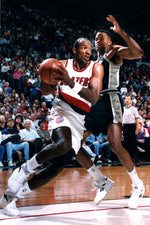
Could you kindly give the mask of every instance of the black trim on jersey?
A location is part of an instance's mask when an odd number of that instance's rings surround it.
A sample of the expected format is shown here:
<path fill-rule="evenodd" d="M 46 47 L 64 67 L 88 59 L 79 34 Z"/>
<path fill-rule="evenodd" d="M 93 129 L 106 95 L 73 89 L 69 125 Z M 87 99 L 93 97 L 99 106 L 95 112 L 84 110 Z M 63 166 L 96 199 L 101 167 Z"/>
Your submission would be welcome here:
<path fill-rule="evenodd" d="M 81 109 L 80 109 L 77 107 L 67 102 L 59 92 L 59 98 L 69 105 L 70 105 L 71 108 L 76 112 L 82 115 L 84 115 L 88 114 L 88 113 Z"/>

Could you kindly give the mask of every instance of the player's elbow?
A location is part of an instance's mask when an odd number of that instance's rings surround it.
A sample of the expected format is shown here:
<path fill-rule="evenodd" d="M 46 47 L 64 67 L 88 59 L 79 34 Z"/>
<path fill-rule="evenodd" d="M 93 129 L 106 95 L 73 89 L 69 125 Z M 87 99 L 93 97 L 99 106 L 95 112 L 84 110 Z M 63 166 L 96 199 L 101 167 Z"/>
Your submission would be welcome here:
<path fill-rule="evenodd" d="M 136 56 L 137 59 L 141 58 L 144 54 L 144 51 L 140 48 L 137 53 Z"/>
<path fill-rule="evenodd" d="M 93 105 L 95 105 L 99 98 L 99 95 L 96 95 L 92 98 L 91 103 Z"/>

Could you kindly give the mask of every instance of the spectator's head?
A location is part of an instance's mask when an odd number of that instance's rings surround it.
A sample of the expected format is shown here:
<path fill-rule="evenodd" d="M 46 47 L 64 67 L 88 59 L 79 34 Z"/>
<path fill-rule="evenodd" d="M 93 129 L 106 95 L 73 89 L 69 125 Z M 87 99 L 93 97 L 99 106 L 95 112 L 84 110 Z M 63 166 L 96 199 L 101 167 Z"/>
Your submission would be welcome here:
<path fill-rule="evenodd" d="M 27 130 L 30 130 L 31 126 L 31 122 L 28 118 L 26 121 L 25 119 L 24 125 Z"/>
<path fill-rule="evenodd" d="M 42 119 L 40 119 L 38 123 L 39 129 L 44 130 L 45 130 L 45 125 L 46 121 Z"/>
<path fill-rule="evenodd" d="M 4 107 L 0 109 L 2 110 L 0 111 L 1 113 L 1 115 L 5 115 L 5 113 L 6 109 Z"/>
<path fill-rule="evenodd" d="M 22 123 L 23 122 L 23 118 L 22 115 L 17 115 L 15 118 L 15 122 L 18 123 Z"/>
<path fill-rule="evenodd" d="M 5 116 L 1 115 L 0 116 L 0 123 L 6 123 L 6 121 Z"/>
<path fill-rule="evenodd" d="M 13 111 L 13 115 L 16 116 L 18 112 L 17 108 L 14 108 Z"/>
<path fill-rule="evenodd" d="M 12 129 L 14 126 L 14 120 L 11 118 L 10 117 L 7 121 L 7 127 L 8 129 Z"/>
<path fill-rule="evenodd" d="M 5 115 L 6 121 L 10 118 L 10 112 L 9 111 L 5 111 Z"/>
<path fill-rule="evenodd" d="M 24 119 L 28 119 L 29 117 L 29 113 L 28 115 L 27 111 L 23 111 L 22 114 L 22 115 Z"/>

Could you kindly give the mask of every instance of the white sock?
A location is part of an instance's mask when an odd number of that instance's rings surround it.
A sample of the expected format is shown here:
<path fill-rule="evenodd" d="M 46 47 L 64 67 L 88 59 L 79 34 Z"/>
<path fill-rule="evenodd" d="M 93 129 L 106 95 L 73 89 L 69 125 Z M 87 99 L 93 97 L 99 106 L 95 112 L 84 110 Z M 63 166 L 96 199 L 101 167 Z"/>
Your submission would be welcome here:
<path fill-rule="evenodd" d="M 105 177 L 99 170 L 96 166 L 97 165 L 93 164 L 92 167 L 87 170 L 92 177 L 93 177 L 95 181 L 97 181 Z"/>
<path fill-rule="evenodd" d="M 27 181 L 19 190 L 17 194 L 18 198 L 20 196 L 22 196 L 31 192 L 32 191 L 29 186 Z"/>
<path fill-rule="evenodd" d="M 27 164 L 27 168 L 29 171 L 34 169 L 41 165 L 41 164 L 38 163 L 36 159 L 36 155 L 38 154 L 36 154 L 25 164 Z"/>
<path fill-rule="evenodd" d="M 137 173 L 135 167 L 134 168 L 131 172 L 128 172 L 129 175 L 131 179 L 133 184 L 136 185 L 141 181 L 140 178 L 139 178 Z"/>

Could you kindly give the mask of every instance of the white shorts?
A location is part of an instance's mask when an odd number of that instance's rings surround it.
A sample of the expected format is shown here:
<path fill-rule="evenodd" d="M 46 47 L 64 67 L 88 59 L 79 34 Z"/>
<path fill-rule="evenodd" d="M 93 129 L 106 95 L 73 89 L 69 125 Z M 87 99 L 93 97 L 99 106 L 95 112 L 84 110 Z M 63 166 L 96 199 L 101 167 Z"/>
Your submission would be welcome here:
<path fill-rule="evenodd" d="M 52 130 L 57 128 L 59 127 L 66 126 L 70 128 L 71 129 L 72 137 L 72 147 L 74 150 L 76 154 L 79 150 L 81 146 L 81 140 L 82 140 L 85 129 L 85 125 L 84 127 L 85 121 L 85 115 L 82 115 L 74 111 L 68 104 L 61 100 L 58 100 L 56 104 L 52 107 L 51 111 L 51 115 L 49 117 L 49 129 L 52 133 Z"/>

